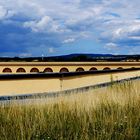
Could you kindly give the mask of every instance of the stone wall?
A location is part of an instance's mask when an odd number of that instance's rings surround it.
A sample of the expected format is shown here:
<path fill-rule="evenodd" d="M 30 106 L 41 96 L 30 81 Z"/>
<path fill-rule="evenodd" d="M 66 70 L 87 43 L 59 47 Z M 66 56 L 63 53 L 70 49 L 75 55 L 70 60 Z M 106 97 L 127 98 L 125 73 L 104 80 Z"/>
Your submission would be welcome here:
<path fill-rule="evenodd" d="M 100 71 L 94 72 L 90 71 L 84 72 L 62 73 L 39 74 L 16 74 L 0 75 L 0 96 L 4 96 L 30 94 L 38 93 L 51 92 L 61 91 L 66 90 L 84 87 L 95 85 L 103 83 L 111 82 L 112 80 L 115 81 L 136 77 L 140 77 L 140 69 L 138 68 L 136 69 L 117 70 L 105 71 Z"/>

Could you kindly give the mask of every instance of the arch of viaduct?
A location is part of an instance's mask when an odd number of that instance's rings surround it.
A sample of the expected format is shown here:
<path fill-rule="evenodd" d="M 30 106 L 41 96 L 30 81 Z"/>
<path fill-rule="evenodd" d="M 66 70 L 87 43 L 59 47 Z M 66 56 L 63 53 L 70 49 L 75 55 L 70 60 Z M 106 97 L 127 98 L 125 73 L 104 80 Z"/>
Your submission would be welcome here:
<path fill-rule="evenodd" d="M 0 62 L 0 72 L 1 74 L 6 73 L 37 73 L 42 72 L 46 73 L 55 72 L 53 73 L 60 72 L 67 72 L 84 71 L 90 71 L 107 70 L 119 69 L 136 68 L 140 68 L 140 62 Z"/>

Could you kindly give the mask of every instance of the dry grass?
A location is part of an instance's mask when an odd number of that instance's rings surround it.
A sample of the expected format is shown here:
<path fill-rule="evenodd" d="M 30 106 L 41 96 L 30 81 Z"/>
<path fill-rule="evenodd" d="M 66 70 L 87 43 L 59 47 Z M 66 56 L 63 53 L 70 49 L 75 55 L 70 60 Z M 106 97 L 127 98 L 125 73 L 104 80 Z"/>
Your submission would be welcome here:
<path fill-rule="evenodd" d="M 0 140 L 48 140 L 46 139 L 55 140 L 125 140 L 139 140 L 140 138 L 140 84 L 139 80 L 134 82 L 127 82 L 113 85 L 107 88 L 103 88 L 94 90 L 90 90 L 87 92 L 66 96 L 55 98 L 42 99 L 30 100 L 26 100 L 26 102 L 13 102 L 6 104 L 1 104 L 0 109 Z"/>

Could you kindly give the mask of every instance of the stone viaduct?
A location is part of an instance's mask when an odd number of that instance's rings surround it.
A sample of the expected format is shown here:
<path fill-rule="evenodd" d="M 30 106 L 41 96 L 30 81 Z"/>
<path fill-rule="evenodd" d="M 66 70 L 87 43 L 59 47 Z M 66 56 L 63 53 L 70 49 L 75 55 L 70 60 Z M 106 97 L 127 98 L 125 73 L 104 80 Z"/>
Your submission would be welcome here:
<path fill-rule="evenodd" d="M 140 62 L 0 62 L 0 74 L 7 73 L 36 73 L 40 72 L 47 73 L 54 72 L 52 73 L 62 72 L 60 73 L 67 72 L 71 72 L 88 71 L 106 70 L 119 69 L 135 68 L 139 68 L 140 66 Z"/>
<path fill-rule="evenodd" d="M 0 62 L 0 100 L 5 96 L 7 99 L 7 96 L 22 95 L 31 95 L 43 93 L 47 93 L 71 90 L 76 89 L 91 87 L 91 86 L 109 83 L 111 83 L 113 79 L 113 81 L 128 80 L 132 78 L 140 78 L 140 62 Z"/>

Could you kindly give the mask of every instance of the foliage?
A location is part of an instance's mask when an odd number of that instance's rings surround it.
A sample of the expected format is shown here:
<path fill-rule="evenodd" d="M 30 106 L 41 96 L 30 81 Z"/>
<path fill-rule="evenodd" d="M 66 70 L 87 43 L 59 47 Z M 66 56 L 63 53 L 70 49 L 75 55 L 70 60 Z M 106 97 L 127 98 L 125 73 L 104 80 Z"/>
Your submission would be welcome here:
<path fill-rule="evenodd" d="M 29 102 L 27 100 L 25 103 L 13 102 L 8 103 L 4 104 L 2 103 L 0 107 L 0 139 L 3 140 L 132 140 L 136 140 L 140 139 L 140 103 L 139 82 L 129 82 L 125 83 L 114 85 L 108 88 L 99 89 L 88 91 L 88 93 L 65 96 L 52 99 L 42 99 Z"/>

